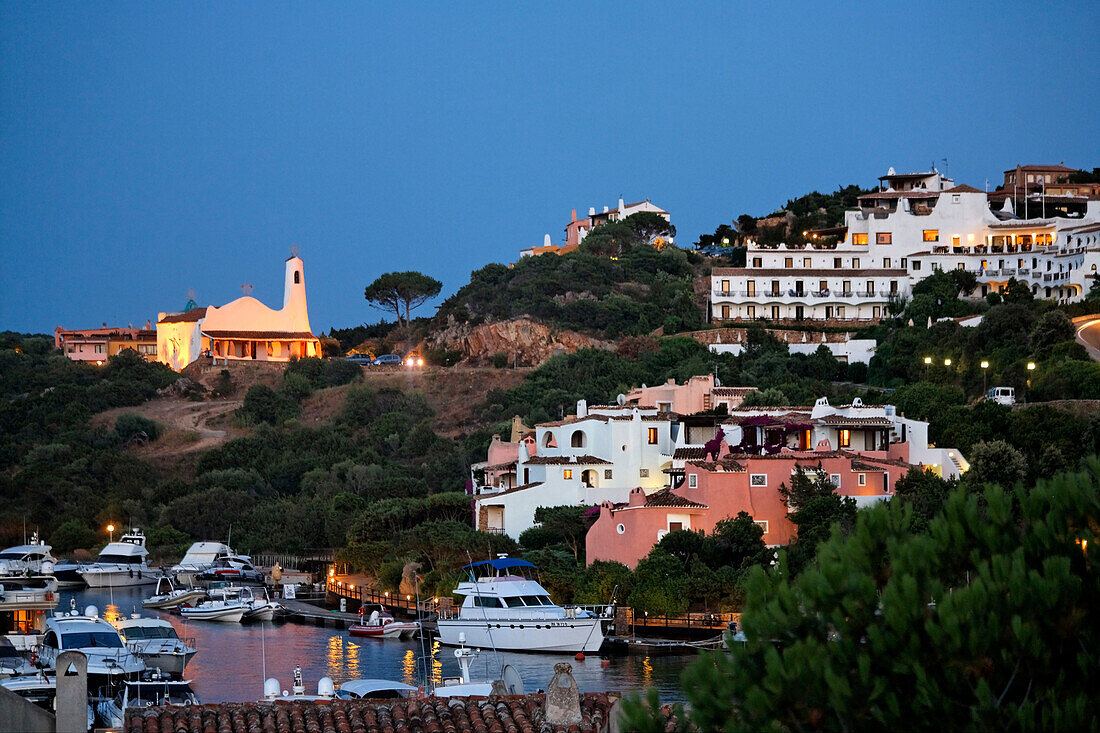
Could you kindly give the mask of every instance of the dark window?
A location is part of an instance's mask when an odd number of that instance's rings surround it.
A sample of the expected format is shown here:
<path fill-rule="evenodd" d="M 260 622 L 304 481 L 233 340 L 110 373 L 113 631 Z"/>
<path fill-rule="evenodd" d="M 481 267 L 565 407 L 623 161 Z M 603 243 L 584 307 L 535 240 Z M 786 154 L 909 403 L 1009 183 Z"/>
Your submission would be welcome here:
<path fill-rule="evenodd" d="M 296 284 L 300 284 L 300 271 L 295 271 L 294 274 L 294 283 Z"/>

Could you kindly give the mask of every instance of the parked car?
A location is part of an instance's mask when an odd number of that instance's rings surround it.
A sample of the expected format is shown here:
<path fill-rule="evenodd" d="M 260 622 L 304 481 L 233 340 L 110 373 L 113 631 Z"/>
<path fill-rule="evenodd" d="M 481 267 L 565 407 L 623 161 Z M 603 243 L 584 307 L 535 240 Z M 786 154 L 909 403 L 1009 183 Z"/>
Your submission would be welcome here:
<path fill-rule="evenodd" d="M 355 353 L 345 356 L 346 360 L 361 365 L 368 365 L 373 362 L 373 358 L 370 354 L 360 353 Z"/>
<path fill-rule="evenodd" d="M 385 354 L 374 359 L 371 363 L 376 366 L 394 365 L 398 365 L 402 364 L 403 360 L 401 356 L 396 354 Z"/>
<path fill-rule="evenodd" d="M 1002 405 L 1011 406 L 1015 404 L 1014 388 L 1001 386 L 992 388 L 988 392 L 986 398 Z"/>

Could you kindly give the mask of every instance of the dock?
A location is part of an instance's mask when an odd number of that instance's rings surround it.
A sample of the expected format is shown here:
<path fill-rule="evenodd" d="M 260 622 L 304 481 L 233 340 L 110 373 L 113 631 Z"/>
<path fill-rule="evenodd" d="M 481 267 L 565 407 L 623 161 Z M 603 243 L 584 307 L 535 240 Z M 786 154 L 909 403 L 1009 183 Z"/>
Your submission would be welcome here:
<path fill-rule="evenodd" d="M 286 607 L 288 612 L 287 620 L 308 625 L 345 629 L 360 621 L 357 613 L 330 611 L 318 606 L 299 600 L 283 598 L 279 602 Z"/>

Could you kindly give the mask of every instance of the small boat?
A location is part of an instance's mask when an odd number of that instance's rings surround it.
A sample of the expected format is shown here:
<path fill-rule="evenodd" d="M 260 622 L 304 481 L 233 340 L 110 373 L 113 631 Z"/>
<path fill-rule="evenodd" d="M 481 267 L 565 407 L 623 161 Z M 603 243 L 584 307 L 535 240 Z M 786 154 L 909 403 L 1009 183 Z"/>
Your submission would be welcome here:
<path fill-rule="evenodd" d="M 407 639 L 413 637 L 420 629 L 420 622 L 398 622 L 385 608 L 378 604 L 368 604 L 362 606 L 359 610 L 360 623 L 348 627 L 348 635 L 383 639 L 390 638 Z M 369 611 L 369 615 L 365 612 Z"/>
<path fill-rule="evenodd" d="M 242 621 L 247 622 L 269 622 L 286 614 L 286 608 L 281 604 L 270 599 L 267 594 L 266 588 L 262 589 L 263 596 L 258 598 L 254 587 L 243 586 L 238 589 L 240 600 L 245 604 L 246 608 Z"/>
<path fill-rule="evenodd" d="M 458 647 L 461 633 L 475 647 L 505 650 L 548 652 L 591 653 L 598 651 L 604 640 L 601 618 L 590 611 L 571 606 L 564 607 L 554 603 L 545 588 L 530 576 L 536 566 L 524 560 L 502 556 L 495 559 L 472 563 L 464 567 L 470 578 L 459 584 L 454 593 L 465 597 L 458 614 L 450 613 L 441 614 L 437 622 L 441 644 Z"/>
<path fill-rule="evenodd" d="M 233 623 L 239 623 L 247 609 L 244 603 L 223 589 L 219 589 L 212 592 L 210 600 L 203 601 L 194 606 L 184 605 L 179 607 L 180 612 L 184 619 Z"/>
<path fill-rule="evenodd" d="M 415 687 L 398 681 L 371 678 L 350 680 L 342 684 L 336 693 L 336 697 L 344 700 L 409 698 L 415 696 L 419 690 Z"/>
<path fill-rule="evenodd" d="M 0 680 L 0 685 L 49 712 L 55 713 L 56 703 L 56 675 L 48 675 L 40 671 L 34 674 L 27 675 Z M 89 703 L 87 707 L 87 730 L 92 730 L 95 724 L 95 711 Z"/>
<path fill-rule="evenodd" d="M 80 575 L 89 587 L 117 587 L 152 584 L 156 583 L 161 574 L 147 565 L 148 552 L 145 546 L 145 537 L 140 529 L 135 528 L 126 534 L 117 542 L 111 542 L 101 551 L 95 563 L 81 566 Z"/>
<path fill-rule="evenodd" d="M 100 702 L 96 709 L 104 726 L 121 730 L 125 725 L 125 712 L 128 708 L 173 707 L 199 705 L 200 701 L 190 686 L 190 681 L 169 679 L 154 672 L 145 676 L 141 680 L 126 682 L 113 698 Z"/>
<path fill-rule="evenodd" d="M 154 595 L 142 601 L 142 607 L 153 609 L 171 609 L 186 603 L 194 603 L 206 598 L 207 594 L 206 590 L 201 588 L 177 588 L 169 577 L 158 578 L 156 591 Z"/>
<path fill-rule="evenodd" d="M 169 676 L 182 677 L 186 666 L 196 653 L 193 640 L 183 641 L 178 635 L 174 626 L 168 621 L 157 618 L 143 617 L 139 614 L 132 614 L 130 618 L 117 620 L 113 624 L 122 636 L 127 647 L 142 660 L 149 669 L 158 669 Z"/>
<path fill-rule="evenodd" d="M 36 671 L 36 667 L 30 663 L 29 659 L 18 651 L 9 639 L 0 636 L 0 678 L 16 677 L 27 675 L 33 675 Z"/>

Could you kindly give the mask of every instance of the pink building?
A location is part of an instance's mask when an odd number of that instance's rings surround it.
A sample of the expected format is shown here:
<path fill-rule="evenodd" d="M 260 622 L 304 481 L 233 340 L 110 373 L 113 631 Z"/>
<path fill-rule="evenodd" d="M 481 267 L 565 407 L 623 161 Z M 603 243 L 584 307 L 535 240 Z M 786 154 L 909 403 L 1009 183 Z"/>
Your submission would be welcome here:
<path fill-rule="evenodd" d="M 674 379 L 670 379 L 664 384 L 654 387 L 643 386 L 632 390 L 624 396 L 625 404 L 641 407 L 656 408 L 663 412 L 672 412 L 681 415 L 690 415 L 724 406 L 727 413 L 739 407 L 747 394 L 757 389 L 753 387 L 722 387 L 713 374 L 691 377 L 684 385 L 678 385 Z"/>
<path fill-rule="evenodd" d="M 734 455 L 723 442 L 716 461 L 704 460 L 705 456 L 686 461 L 682 479 L 674 482 L 675 486 L 648 495 L 640 488 L 633 490 L 626 504 L 603 503 L 597 520 L 586 535 L 587 560 L 619 561 L 633 568 L 666 533 L 680 529 L 696 530 L 711 533 L 719 521 L 746 511 L 764 531 L 764 542 L 771 546 L 788 544 L 796 533 L 778 489 L 781 484 L 789 484 L 796 467 L 826 473 L 840 496 L 853 497 L 862 506 L 893 497 L 895 483 L 913 466 L 907 462 L 907 444 L 893 444 L 888 452 L 858 453 L 832 450 L 825 442 L 817 451 L 789 451 L 773 455 Z"/>
<path fill-rule="evenodd" d="M 61 350 L 70 359 L 75 361 L 102 362 L 128 348 L 140 353 L 147 360 L 155 360 L 157 355 L 157 345 L 156 332 L 152 329 L 151 322 L 147 322 L 144 328 L 126 327 L 107 327 L 105 323 L 102 328 L 68 330 L 58 325 L 55 330 L 55 347 Z"/>

